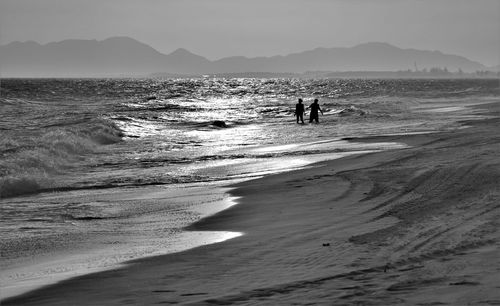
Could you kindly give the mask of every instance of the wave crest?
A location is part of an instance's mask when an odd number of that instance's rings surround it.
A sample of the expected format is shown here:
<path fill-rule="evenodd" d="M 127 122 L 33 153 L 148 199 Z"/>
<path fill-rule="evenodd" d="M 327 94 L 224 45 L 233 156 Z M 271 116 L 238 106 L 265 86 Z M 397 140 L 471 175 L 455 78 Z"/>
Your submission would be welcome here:
<path fill-rule="evenodd" d="M 53 128 L 40 135 L 33 135 L 19 139 L 17 134 L 8 135 L 0 140 L 0 191 L 0 198 L 32 193 L 52 187 L 54 181 L 53 177 L 69 170 L 75 163 L 83 160 L 86 155 L 95 152 L 100 146 L 120 142 L 123 135 L 122 131 L 112 122 L 102 119 L 96 119 L 83 123 Z"/>
<path fill-rule="evenodd" d="M 12 176 L 4 177 L 0 178 L 0 198 L 13 197 L 13 196 L 24 195 L 28 194 L 35 193 L 41 189 L 40 183 L 45 183 L 49 182 L 38 176 L 31 176 L 27 175 L 25 176 Z"/>

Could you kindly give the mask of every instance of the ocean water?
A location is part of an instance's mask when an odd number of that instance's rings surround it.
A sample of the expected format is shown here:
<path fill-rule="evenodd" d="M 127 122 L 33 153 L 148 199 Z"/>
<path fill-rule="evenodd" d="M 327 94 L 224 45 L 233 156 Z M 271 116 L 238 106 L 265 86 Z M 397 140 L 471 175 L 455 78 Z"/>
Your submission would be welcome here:
<path fill-rule="evenodd" d="M 356 80 L 233 79 L 206 79 L 144 80 L 89 79 L 77 80 L 1 80 L 0 138 L 0 197 L 3 198 L 46 190 L 64 190 L 210 181 L 224 179 L 213 173 L 208 174 L 194 166 L 198 163 L 297 155 L 316 154 L 320 152 L 343 151 L 344 148 L 317 146 L 292 147 L 274 152 L 252 150 L 253 147 L 299 144 L 355 136 L 412 131 L 429 131 L 445 127 L 448 123 L 440 114 L 417 113 L 412 110 L 433 104 L 453 102 L 458 107 L 471 101 L 496 96 L 499 82 L 494 80 Z M 318 97 L 325 113 L 319 125 L 294 126 L 294 106 L 298 97 L 305 98 L 305 104 L 309 105 L 314 97 Z M 220 128 L 210 125 L 217 120 L 224 120 L 228 128 Z"/>
<path fill-rule="evenodd" d="M 305 167 L 315 162 L 336 158 L 349 154 L 401 148 L 404 144 L 390 143 L 363 144 L 342 139 L 374 135 L 420 133 L 461 128 L 460 120 L 477 118 L 473 105 L 498 100 L 499 85 L 497 80 L 334 80 L 197 78 L 193 79 L 2 79 L 0 87 L 0 241 L 3 296 L 10 295 L 71 276 L 117 265 L 131 259 L 176 251 L 237 236 L 242 233 L 189 233 L 181 230 L 189 224 L 236 202 L 226 193 L 228 184 L 273 173 Z M 317 97 L 324 112 L 319 124 L 295 124 L 294 107 L 298 98 L 303 98 L 306 107 Z M 214 125 L 214 121 L 225 121 L 225 128 Z"/>

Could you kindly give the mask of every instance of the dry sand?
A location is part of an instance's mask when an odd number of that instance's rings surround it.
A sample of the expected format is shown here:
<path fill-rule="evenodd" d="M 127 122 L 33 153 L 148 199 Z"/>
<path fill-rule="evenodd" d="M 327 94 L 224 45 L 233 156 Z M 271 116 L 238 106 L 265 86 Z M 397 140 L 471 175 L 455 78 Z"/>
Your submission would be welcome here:
<path fill-rule="evenodd" d="M 348 157 L 320 164 L 308 169 L 270 176 L 238 185 L 232 192 L 239 200 L 240 204 L 192 225 L 190 229 L 240 231 L 246 234 L 234 239 L 173 254 L 138 260 L 123 268 L 84 276 L 4 301 L 1 305 L 125 305 L 184 304 L 333 305 L 408 305 L 500 305 L 500 254 L 499 250 L 500 194 L 500 119 L 494 118 L 466 123 L 470 128 L 436 134 L 378 137 L 356 141 L 396 141 L 408 143 L 411 148 Z M 488 115 L 499 116 L 500 103 L 481 106 Z"/>

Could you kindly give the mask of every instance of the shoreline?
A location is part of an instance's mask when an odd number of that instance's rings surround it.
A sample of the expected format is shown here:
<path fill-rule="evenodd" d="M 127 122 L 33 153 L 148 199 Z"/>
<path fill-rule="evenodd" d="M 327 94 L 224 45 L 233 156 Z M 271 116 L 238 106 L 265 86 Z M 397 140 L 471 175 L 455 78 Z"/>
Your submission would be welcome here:
<path fill-rule="evenodd" d="M 216 243 L 242 235 L 238 232 L 226 231 L 206 231 L 186 230 L 193 222 L 179 221 L 186 225 L 175 229 L 179 233 L 169 234 L 164 239 L 151 232 L 153 237 L 147 238 L 145 233 L 142 246 L 145 250 L 140 251 L 140 245 L 133 241 L 127 243 L 126 239 L 138 240 L 122 228 L 117 228 L 114 234 L 120 238 L 96 236 L 87 239 L 79 237 L 83 233 L 69 233 L 67 237 L 60 237 L 61 240 L 74 239 L 78 241 L 65 246 L 67 251 L 60 246 L 53 250 L 46 250 L 43 246 L 51 242 L 43 237 L 37 237 L 45 241 L 38 246 L 43 250 L 32 256 L 22 254 L 15 258 L 11 250 L 0 275 L 3 285 L 0 299 L 10 299 L 73 278 L 120 268 L 127 265 L 130 261 L 175 253 L 209 244 Z M 181 207 L 186 213 L 172 212 L 174 216 L 163 220 L 168 229 L 172 230 L 170 223 L 178 223 L 178 219 L 192 213 L 201 216 L 193 219 L 203 219 L 236 204 L 235 198 L 229 191 L 236 182 L 243 182 L 257 179 L 264 176 L 299 170 L 310 167 L 314 164 L 353 155 L 366 154 L 370 152 L 403 147 L 399 143 L 388 142 L 367 144 L 351 142 L 339 139 L 293 144 L 294 147 L 332 145 L 340 146 L 343 152 L 314 154 L 308 155 L 309 161 L 299 157 L 270 158 L 253 167 L 254 174 L 247 174 L 227 180 L 210 182 L 207 186 L 202 183 L 191 183 L 184 185 L 148 186 L 138 189 L 74 190 L 64 193 L 42 193 L 34 196 L 33 201 L 46 201 L 75 202 L 81 197 L 92 197 L 94 203 L 104 203 L 110 199 L 114 202 L 129 202 L 133 200 L 147 206 L 159 201 L 165 202 L 165 212 L 170 204 Z M 158 230 L 161 225 L 159 217 L 147 217 L 148 213 L 141 212 L 136 217 L 126 217 L 131 226 L 137 229 L 135 224 L 139 219 L 143 223 L 154 223 Z M 256 147 L 251 150 L 262 152 L 280 152 L 287 149 L 280 145 Z M 87 220 L 113 219 L 114 216 L 103 217 L 96 212 L 90 212 L 82 217 L 83 223 Z M 244 162 L 239 167 L 246 169 L 253 164 Z M 104 225 L 96 224 L 102 230 L 106 230 Z M 149 231 L 150 226 L 146 226 L 144 230 Z M 85 228 L 89 225 L 78 224 Z M 200 202 L 189 207 L 193 202 Z M 26 198 L 20 196 L 20 201 Z M 31 239 L 38 243 L 38 239 Z"/>
<path fill-rule="evenodd" d="M 150 207 L 151 211 L 146 210 L 113 222 L 113 233 L 108 233 L 109 229 L 99 223 L 100 219 L 111 221 L 115 216 L 101 217 L 96 214 L 96 231 L 86 232 L 88 218 L 95 218 L 83 215 L 81 222 L 73 227 L 84 227 L 80 232 L 68 232 L 66 236 L 58 237 L 60 241 L 53 241 L 54 237 L 43 237 L 32 238 L 31 244 L 38 243 L 38 250 L 32 254 L 23 254 L 22 250 L 11 249 L 4 250 L 1 275 L 1 298 L 5 299 L 55 284 L 61 281 L 88 274 L 121 268 L 131 260 L 178 252 L 207 244 L 219 242 L 240 235 L 240 233 L 228 232 L 188 232 L 181 229 L 192 223 L 191 219 L 202 218 L 218 212 L 236 204 L 233 198 L 227 193 L 228 189 L 219 183 L 208 186 L 193 184 L 186 186 L 151 187 L 147 188 L 102 191 L 92 195 L 102 203 L 107 199 L 118 201 L 132 200 L 140 204 L 152 206 L 157 202 L 163 202 L 163 206 Z M 55 201 L 76 201 L 81 197 L 90 197 L 88 192 L 73 191 L 69 193 L 40 195 L 34 200 Z M 173 209 L 171 217 L 164 214 Z M 115 211 L 116 215 L 120 215 L 120 211 Z M 25 245 L 31 241 L 24 241 Z"/>
<path fill-rule="evenodd" d="M 2 280 L 22 274 L 22 277 L 2 287 L 0 300 L 13 298 L 69 279 L 124 267 L 132 260 L 138 260 L 180 252 L 210 244 L 217 243 L 243 235 L 239 232 L 223 231 L 189 230 L 190 226 L 199 221 L 194 221 L 180 228 L 179 232 L 164 239 L 167 246 L 155 250 L 146 241 L 143 246 L 148 250 L 140 253 L 144 256 L 139 256 L 131 250 L 125 251 L 124 246 L 114 247 L 120 241 L 113 241 L 111 247 L 106 245 L 112 242 L 105 242 L 102 237 L 94 237 L 97 241 L 84 241 L 84 247 L 80 247 L 81 241 L 70 246 L 71 251 L 52 250 L 35 257 L 24 256 L 17 259 L 9 259 L 10 263 L 5 266 L 1 274 Z M 266 175 L 272 175 L 305 169 L 319 163 L 352 155 L 367 154 L 373 151 L 366 149 L 359 151 L 353 150 L 366 145 L 352 143 L 352 151 L 346 151 L 342 153 L 331 153 L 328 158 L 321 154 L 313 154 L 308 157 L 313 159 L 308 162 L 302 161 L 293 162 L 290 158 L 278 159 L 265 165 L 272 165 L 277 169 L 255 173 L 248 178 L 238 178 L 230 179 L 228 183 L 224 181 L 215 181 L 206 186 L 201 183 L 190 183 L 181 187 L 169 186 L 153 186 L 134 191 L 130 190 L 124 190 L 121 196 L 111 196 L 116 193 L 115 189 L 100 190 L 97 198 L 113 197 L 114 201 L 132 198 L 144 201 L 156 199 L 161 199 L 167 203 L 177 198 L 182 202 L 203 202 L 189 208 L 185 206 L 186 213 L 200 214 L 200 220 L 215 214 L 237 204 L 236 197 L 229 192 L 237 182 L 244 182 L 258 179 Z M 50 199 L 53 195 L 57 198 L 73 199 L 83 195 L 88 194 L 88 190 L 73 190 L 65 195 L 42 193 L 36 196 L 46 197 Z M 381 143 L 375 142 L 373 146 L 383 148 L 392 146 L 396 148 L 401 147 L 398 143 L 386 142 Z M 344 140 L 332 139 L 313 143 L 331 143 L 344 142 Z M 263 151 L 276 150 L 277 146 L 267 146 L 256 149 Z M 212 201 L 202 195 L 220 198 Z M 135 219 L 145 218 L 140 214 Z M 288 166 L 280 165 L 288 161 Z M 138 249 L 138 246 L 132 245 L 133 249 Z M 57 272 L 45 274 L 52 270 Z M 145 195 L 153 192 L 153 196 Z M 117 235 L 124 235 L 121 231 Z M 153 219 L 146 222 L 154 222 Z M 305 144 L 296 144 L 300 146 Z"/>
<path fill-rule="evenodd" d="M 212 303 L 286 303 L 291 301 L 325 303 L 388 303 L 447 302 L 456 303 L 500 300 L 494 285 L 499 279 L 499 271 L 487 271 L 490 264 L 498 264 L 498 232 L 494 217 L 500 215 L 496 201 L 500 197 L 497 183 L 500 175 L 496 168 L 500 163 L 497 154 L 500 140 L 497 135 L 499 118 L 471 121 L 468 129 L 428 134 L 387 136 L 383 139 L 409 143 L 410 148 L 351 156 L 321 163 L 310 168 L 273 175 L 237 184 L 230 194 L 240 198 L 237 205 L 190 225 L 189 230 L 227 230 L 247 233 L 238 238 L 177 253 L 136 260 L 124 268 L 83 276 L 2 301 L 6 305 L 125 304 L 150 304 L 162 302 L 207 304 Z M 499 104 L 481 105 L 496 117 L 499 113 Z M 367 137 L 365 141 L 381 141 L 379 137 Z M 479 203 L 472 209 L 475 200 Z"/>

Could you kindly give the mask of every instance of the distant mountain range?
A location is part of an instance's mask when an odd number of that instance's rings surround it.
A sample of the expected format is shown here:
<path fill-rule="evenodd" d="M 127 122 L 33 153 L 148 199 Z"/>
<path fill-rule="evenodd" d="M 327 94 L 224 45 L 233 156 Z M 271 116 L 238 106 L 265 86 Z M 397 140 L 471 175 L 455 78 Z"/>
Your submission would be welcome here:
<path fill-rule="evenodd" d="M 181 48 L 169 54 L 162 54 L 150 46 L 128 37 L 113 37 L 101 41 L 93 40 L 66 40 L 42 45 L 32 41 L 24 42 L 14 42 L 0 47 L 0 76 L 5 77 L 108 77 L 145 76 L 157 73 L 176 75 L 191 75 L 253 72 L 302 73 L 309 71 L 392 71 L 439 68 L 446 68 L 450 71 L 474 72 L 489 69 L 483 65 L 461 56 L 446 54 L 440 52 L 398 48 L 389 44 L 376 42 L 363 44 L 348 48 L 321 48 L 283 56 L 261 57 L 250 58 L 241 56 L 228 57 L 212 61 Z"/>

